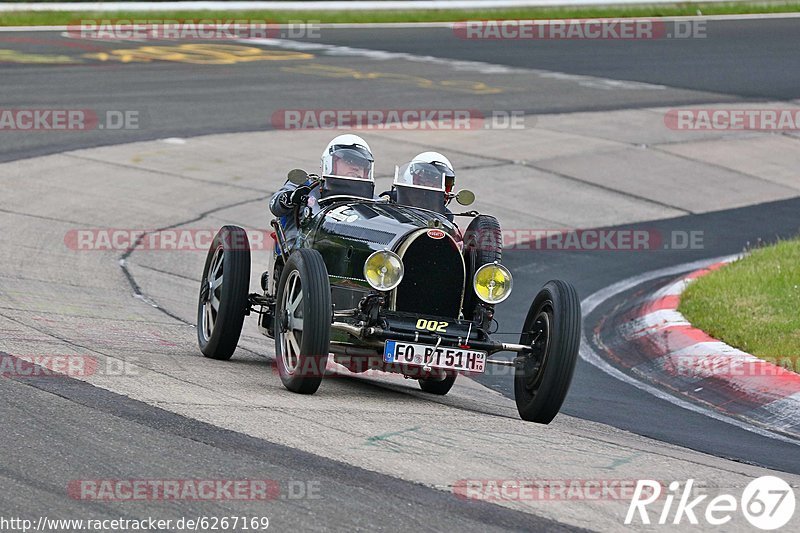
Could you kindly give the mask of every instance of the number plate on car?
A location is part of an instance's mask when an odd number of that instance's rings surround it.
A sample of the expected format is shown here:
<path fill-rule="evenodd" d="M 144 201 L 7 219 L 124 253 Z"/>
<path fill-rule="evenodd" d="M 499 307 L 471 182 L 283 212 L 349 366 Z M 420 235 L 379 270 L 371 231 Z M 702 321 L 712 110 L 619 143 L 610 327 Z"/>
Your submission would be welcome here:
<path fill-rule="evenodd" d="M 452 347 L 436 347 L 432 345 L 418 344 L 392 340 L 388 340 L 385 344 L 384 358 L 385 362 L 438 368 L 483 373 L 485 368 L 487 354 L 484 352 Z"/>

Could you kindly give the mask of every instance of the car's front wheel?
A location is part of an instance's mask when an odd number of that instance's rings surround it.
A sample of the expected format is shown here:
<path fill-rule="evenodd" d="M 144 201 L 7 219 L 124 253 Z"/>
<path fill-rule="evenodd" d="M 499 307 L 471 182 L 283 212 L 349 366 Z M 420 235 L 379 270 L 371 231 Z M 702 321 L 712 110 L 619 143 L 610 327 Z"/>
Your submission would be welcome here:
<path fill-rule="evenodd" d="M 581 309 L 577 293 L 571 284 L 558 280 L 546 283 L 534 300 L 524 323 L 520 344 L 531 347 L 531 352 L 518 358 L 519 364 L 517 368 L 514 382 L 515 398 L 519 413 L 522 419 L 547 425 L 557 415 L 569 389 L 579 350 L 581 330 Z"/>
<path fill-rule="evenodd" d="M 500 225 L 496 218 L 488 215 L 480 215 L 471 221 L 464 235 L 464 255 L 466 275 L 463 310 L 465 320 L 472 320 L 476 318 L 476 313 L 481 302 L 474 291 L 473 280 L 476 272 L 481 266 L 501 260 L 503 243 Z"/>
<path fill-rule="evenodd" d="M 278 287 L 275 319 L 276 363 L 281 380 L 285 387 L 291 391 L 303 394 L 314 394 L 319 387 L 324 374 L 329 351 L 330 330 L 332 314 L 330 286 L 326 267 L 322 257 L 316 250 L 301 248 L 291 254 L 283 270 Z"/>
<path fill-rule="evenodd" d="M 205 262 L 198 301 L 197 322 L 197 338 L 202 353 L 207 357 L 220 360 L 229 360 L 237 347 L 248 305 L 248 295 L 251 259 L 248 238 L 245 230 L 241 227 L 229 225 L 220 229 L 211 245 Z"/>

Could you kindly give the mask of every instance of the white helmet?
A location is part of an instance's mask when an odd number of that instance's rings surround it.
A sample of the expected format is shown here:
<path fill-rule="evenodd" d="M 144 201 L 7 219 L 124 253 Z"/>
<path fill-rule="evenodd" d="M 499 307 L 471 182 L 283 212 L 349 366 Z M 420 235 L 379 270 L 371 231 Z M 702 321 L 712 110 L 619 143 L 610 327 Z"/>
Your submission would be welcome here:
<path fill-rule="evenodd" d="M 331 175 L 342 176 L 373 180 L 374 160 L 368 144 L 359 136 L 351 134 L 344 134 L 336 137 L 328 144 L 321 156 L 321 166 L 322 176 Z"/>
<path fill-rule="evenodd" d="M 422 162 L 432 164 L 445 175 L 445 188 L 448 193 L 452 191 L 455 181 L 455 173 L 452 165 L 448 159 L 440 153 L 431 151 L 431 152 L 420 153 L 412 159 L 412 162 Z"/>

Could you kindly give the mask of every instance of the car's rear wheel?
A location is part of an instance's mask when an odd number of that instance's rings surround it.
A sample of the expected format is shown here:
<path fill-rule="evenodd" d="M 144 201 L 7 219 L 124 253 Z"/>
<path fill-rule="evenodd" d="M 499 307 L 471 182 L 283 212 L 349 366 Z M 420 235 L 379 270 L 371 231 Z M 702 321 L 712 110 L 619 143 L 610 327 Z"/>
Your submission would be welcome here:
<path fill-rule="evenodd" d="M 547 282 L 534 300 L 524 323 L 520 344 L 532 347 L 531 354 L 520 356 L 514 382 L 515 398 L 519 413 L 522 419 L 547 425 L 557 414 L 568 392 L 578 355 L 581 330 L 581 309 L 577 293 L 571 284 L 558 280 Z"/>
<path fill-rule="evenodd" d="M 331 291 L 326 267 L 322 257 L 316 250 L 302 248 L 292 253 L 284 267 L 278 287 L 276 311 L 276 363 L 283 385 L 291 391 L 303 394 L 313 394 L 319 387 L 324 373 L 329 351 L 331 319 Z"/>
<path fill-rule="evenodd" d="M 477 305 L 481 302 L 473 290 L 473 280 L 476 272 L 481 266 L 502 260 L 502 234 L 499 222 L 495 217 L 487 215 L 479 215 L 471 221 L 464 234 L 464 256 L 466 271 L 466 283 L 463 309 L 465 319 L 473 320 Z"/>
<path fill-rule="evenodd" d="M 216 235 L 211 245 L 205 262 L 198 301 L 197 330 L 198 343 L 202 353 L 207 357 L 220 360 L 229 360 L 237 347 L 247 309 L 251 259 L 248 238 L 245 230 L 237 226 L 224 226 Z"/>
<path fill-rule="evenodd" d="M 419 379 L 418 381 L 422 391 L 437 395 L 446 395 L 452 388 L 458 374 L 454 372 L 447 374 L 442 380 L 430 379 Z"/>

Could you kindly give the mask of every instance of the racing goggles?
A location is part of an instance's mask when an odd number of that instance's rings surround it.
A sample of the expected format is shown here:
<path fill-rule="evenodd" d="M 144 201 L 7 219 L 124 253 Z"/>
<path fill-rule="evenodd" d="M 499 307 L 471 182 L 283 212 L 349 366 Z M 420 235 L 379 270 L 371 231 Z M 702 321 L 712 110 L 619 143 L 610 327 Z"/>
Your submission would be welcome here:
<path fill-rule="evenodd" d="M 337 176 L 351 177 L 372 180 L 373 157 L 366 149 L 356 146 L 350 147 L 334 147 L 331 153 L 332 159 L 332 173 Z"/>
<path fill-rule="evenodd" d="M 444 173 L 433 164 L 427 163 L 412 162 L 407 171 L 411 178 L 411 181 L 414 185 L 439 189 L 444 189 L 443 178 Z"/>

